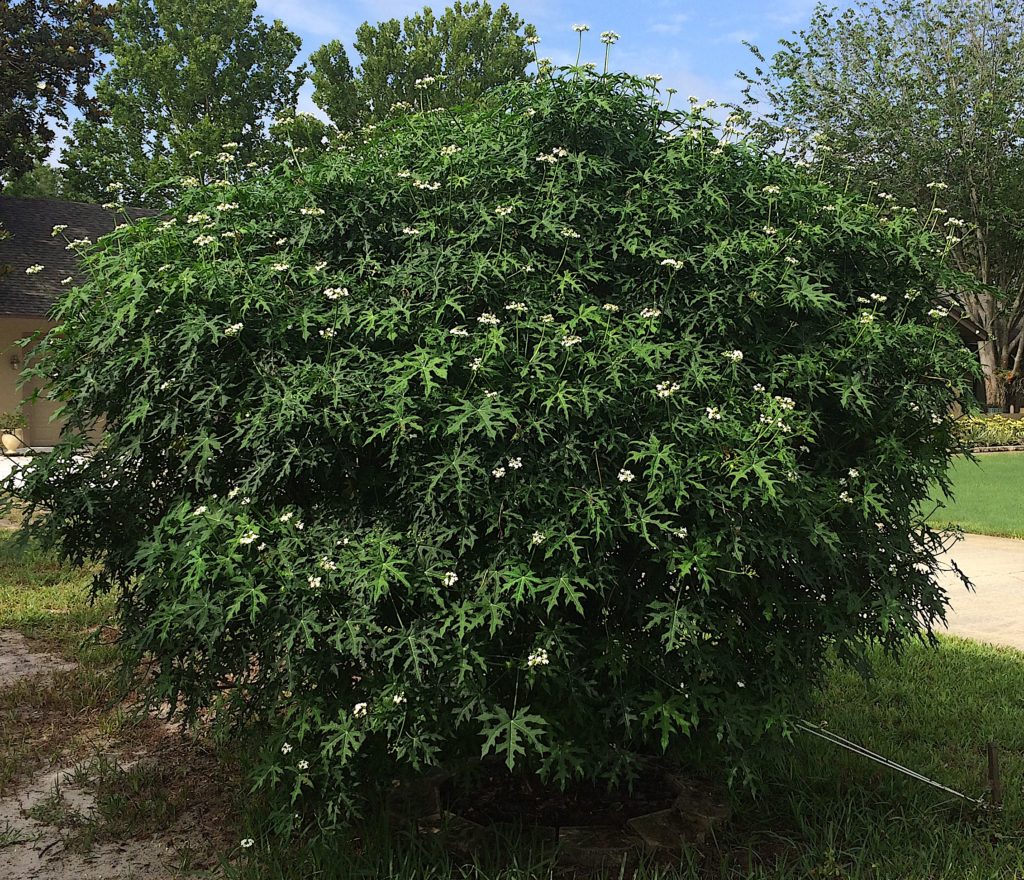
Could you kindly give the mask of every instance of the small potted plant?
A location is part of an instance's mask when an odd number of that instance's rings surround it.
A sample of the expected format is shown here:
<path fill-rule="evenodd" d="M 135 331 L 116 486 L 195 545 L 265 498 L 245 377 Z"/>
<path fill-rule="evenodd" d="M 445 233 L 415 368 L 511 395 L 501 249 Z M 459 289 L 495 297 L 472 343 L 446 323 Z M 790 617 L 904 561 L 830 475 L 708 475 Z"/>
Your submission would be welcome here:
<path fill-rule="evenodd" d="M 24 430 L 28 424 L 25 415 L 20 411 L 0 412 L 0 440 L 6 453 L 10 454 L 14 453 L 24 445 Z"/>

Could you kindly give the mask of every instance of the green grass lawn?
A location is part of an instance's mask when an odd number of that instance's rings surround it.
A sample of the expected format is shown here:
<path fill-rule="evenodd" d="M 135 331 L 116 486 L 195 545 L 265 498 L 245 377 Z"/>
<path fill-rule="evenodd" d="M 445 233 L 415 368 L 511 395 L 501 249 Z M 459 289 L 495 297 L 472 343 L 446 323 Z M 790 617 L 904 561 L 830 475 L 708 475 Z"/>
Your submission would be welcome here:
<path fill-rule="evenodd" d="M 936 526 L 958 525 L 968 532 L 1024 539 L 1024 453 L 988 453 L 979 455 L 975 463 L 961 456 L 955 460 L 951 470 L 954 498 L 948 499 L 937 496 L 934 501 L 943 505 L 931 515 L 930 520 Z"/>
<path fill-rule="evenodd" d="M 717 838 L 676 865 L 644 865 L 635 876 L 641 880 L 740 880 L 747 877 L 762 880 L 1010 880 L 1024 875 L 1024 654 L 946 638 L 937 651 L 921 645 L 910 648 L 901 663 L 877 654 L 868 681 L 846 669 L 834 669 L 809 719 L 975 798 L 985 792 L 986 742 L 1000 743 L 1006 800 L 1003 812 L 982 810 L 802 733 L 763 760 L 759 792 L 736 791 L 733 820 Z M 506 850 L 474 865 L 452 860 L 426 842 L 362 832 L 356 841 L 271 843 L 257 806 L 247 803 L 248 814 L 225 832 L 228 840 L 256 837 L 257 845 L 243 852 L 235 844 L 224 851 L 222 868 L 200 876 L 241 880 L 384 877 L 400 880 L 550 880 L 551 864 L 526 852 L 510 858 Z M 84 661 L 85 671 L 103 669 L 108 658 L 97 647 L 77 648 L 81 638 L 108 619 L 109 605 L 89 606 L 84 576 L 37 553 L 19 555 L 6 540 L 0 539 L 0 627 L 13 628 Z M 22 722 L 28 720 L 34 731 L 48 710 L 66 711 L 76 718 L 100 710 L 110 691 L 89 688 L 80 673 L 65 674 L 47 706 L 29 689 L 0 692 L 0 745 L 18 765 L 7 769 L 8 779 L 40 760 Z M 230 784 L 205 770 L 204 787 L 243 788 L 236 775 Z"/>

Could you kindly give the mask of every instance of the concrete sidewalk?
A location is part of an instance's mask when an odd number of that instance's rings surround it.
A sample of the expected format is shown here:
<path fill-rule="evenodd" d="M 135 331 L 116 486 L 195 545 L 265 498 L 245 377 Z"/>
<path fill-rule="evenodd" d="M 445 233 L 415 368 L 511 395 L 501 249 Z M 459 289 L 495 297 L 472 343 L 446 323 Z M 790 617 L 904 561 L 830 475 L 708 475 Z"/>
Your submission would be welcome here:
<path fill-rule="evenodd" d="M 1024 541 L 1014 539 L 968 534 L 946 554 L 946 558 L 954 560 L 974 584 L 975 592 L 968 592 L 953 572 L 943 573 L 939 579 L 949 594 L 951 606 L 948 612 L 948 631 L 955 635 L 1024 650 Z"/>

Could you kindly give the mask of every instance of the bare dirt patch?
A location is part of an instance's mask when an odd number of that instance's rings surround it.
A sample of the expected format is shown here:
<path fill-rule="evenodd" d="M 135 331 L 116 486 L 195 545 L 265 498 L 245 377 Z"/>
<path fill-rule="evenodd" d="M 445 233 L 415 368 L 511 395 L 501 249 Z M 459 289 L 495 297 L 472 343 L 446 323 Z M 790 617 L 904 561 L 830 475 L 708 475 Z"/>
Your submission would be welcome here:
<path fill-rule="evenodd" d="M 24 757 L 20 767 L 10 768 L 0 801 L 0 877 L 9 880 L 163 880 L 215 867 L 218 852 L 227 849 L 233 809 L 234 771 L 203 741 L 127 705 L 84 708 L 82 702 L 90 693 L 78 679 L 86 671 L 51 654 L 37 652 L 17 633 L 1 632 L 0 649 L 0 726 L 11 755 Z"/>
<path fill-rule="evenodd" d="M 0 689 L 6 688 L 22 680 L 38 676 L 47 676 L 59 672 L 73 669 L 75 664 L 52 654 L 33 651 L 26 639 L 18 633 L 10 630 L 0 630 Z"/>

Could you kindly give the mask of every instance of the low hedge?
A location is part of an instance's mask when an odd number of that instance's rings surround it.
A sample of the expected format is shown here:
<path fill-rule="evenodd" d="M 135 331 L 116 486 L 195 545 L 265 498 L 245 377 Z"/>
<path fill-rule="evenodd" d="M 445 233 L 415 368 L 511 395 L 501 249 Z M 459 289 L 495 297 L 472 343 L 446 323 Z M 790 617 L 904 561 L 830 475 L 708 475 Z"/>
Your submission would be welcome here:
<path fill-rule="evenodd" d="M 1001 416 L 986 417 L 976 416 L 966 416 L 954 422 L 957 437 L 965 447 L 1009 446 L 1024 447 L 1024 419 L 1012 419 Z"/>

